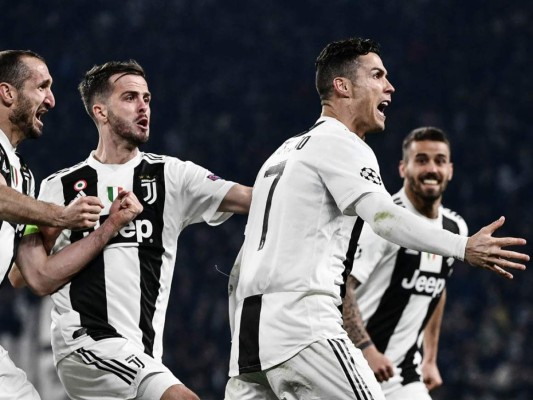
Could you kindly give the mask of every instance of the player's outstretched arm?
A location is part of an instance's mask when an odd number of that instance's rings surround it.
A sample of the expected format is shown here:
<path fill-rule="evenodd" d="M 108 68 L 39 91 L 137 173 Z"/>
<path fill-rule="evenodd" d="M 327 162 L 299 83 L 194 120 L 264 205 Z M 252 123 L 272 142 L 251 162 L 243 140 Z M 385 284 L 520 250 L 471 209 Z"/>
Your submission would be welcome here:
<path fill-rule="evenodd" d="M 116 234 L 119 230 L 135 218 L 144 209 L 132 192 L 122 191 L 112 205 L 109 216 L 103 224 L 84 238 L 66 247 L 49 257 L 43 243 L 43 238 L 40 232 L 27 235 L 22 240 L 18 252 L 16 262 L 25 281 L 34 293 L 41 296 L 52 293 L 69 281 L 80 271 L 98 254 L 102 251 L 105 246 Z"/>
<path fill-rule="evenodd" d="M 67 207 L 37 200 L 29 196 L 22 194 L 6 185 L 5 179 L 0 174 L 0 220 L 8 221 L 12 223 L 17 223 L 43 225 L 67 228 L 72 229 L 82 229 L 94 227 L 99 219 L 99 215 L 103 207 L 100 201 L 97 197 L 85 197 L 77 200 Z"/>
<path fill-rule="evenodd" d="M 245 186 L 240 184 L 235 184 L 229 190 L 219 206 L 218 211 L 223 212 L 229 212 L 237 214 L 248 214 L 251 202 L 252 194 L 252 187 Z"/>
<path fill-rule="evenodd" d="M 375 347 L 364 325 L 362 317 L 356 299 L 355 290 L 360 283 L 351 275 L 347 277 L 346 288 L 346 293 L 343 302 L 343 325 L 350 339 L 356 347 L 360 348 L 364 356 L 375 375 L 378 382 L 386 381 L 394 375 L 394 371 L 392 363 L 389 359 Z"/>
<path fill-rule="evenodd" d="M 491 224 L 483 228 L 470 238 L 455 234 L 434 225 L 393 203 L 390 197 L 380 193 L 368 193 L 355 205 L 356 213 L 371 226 L 375 233 L 384 238 L 403 247 L 468 261 L 471 265 L 482 267 L 496 272 L 502 276 L 511 279 L 513 275 L 502 268 L 508 268 L 520 270 L 526 269 L 524 265 L 519 262 L 529 262 L 529 255 L 518 252 L 503 250 L 503 247 L 526 244 L 525 239 L 508 237 L 502 238 L 496 238 L 491 235 L 504 223 L 503 217 Z"/>
<path fill-rule="evenodd" d="M 496 230 L 500 228 L 505 222 L 505 217 L 500 217 L 499 219 L 484 227 L 478 232 L 468 239 L 465 251 L 465 261 L 474 266 L 478 266 L 495 272 L 511 280 L 514 276 L 503 268 L 510 268 L 518 270 L 522 270 L 526 269 L 525 265 L 520 262 L 529 262 L 529 256 L 515 251 L 505 250 L 502 248 L 510 246 L 521 246 L 526 244 L 526 240 L 521 238 L 508 237 L 498 238 L 492 236 Z"/>

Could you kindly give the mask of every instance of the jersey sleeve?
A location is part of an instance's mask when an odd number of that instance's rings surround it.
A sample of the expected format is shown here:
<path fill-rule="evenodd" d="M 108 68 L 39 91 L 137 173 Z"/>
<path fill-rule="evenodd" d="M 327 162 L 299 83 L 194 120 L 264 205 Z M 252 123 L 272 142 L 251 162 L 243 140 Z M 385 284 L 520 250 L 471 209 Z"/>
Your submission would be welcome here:
<path fill-rule="evenodd" d="M 62 186 L 59 182 L 51 178 L 47 178 L 42 181 L 40 187 L 38 199 L 44 201 L 60 205 L 64 205 L 64 198 Z"/>
<path fill-rule="evenodd" d="M 179 208 L 185 225 L 196 223 L 204 221 L 210 225 L 219 225 L 230 217 L 233 213 L 221 212 L 217 211 L 222 201 L 229 190 L 235 183 L 220 178 L 208 170 L 189 161 L 185 162 L 172 157 L 166 165 L 167 169 L 166 173 L 170 187 L 169 194 L 174 197 Z"/>
<path fill-rule="evenodd" d="M 362 284 L 366 282 L 375 269 L 379 266 L 381 261 L 384 257 L 390 243 L 376 234 L 367 223 L 364 223 L 358 243 L 358 248 L 356 253 L 354 259 L 351 275 L 355 278 Z"/>
<path fill-rule="evenodd" d="M 389 195 L 382 181 L 377 160 L 372 150 L 354 134 L 344 133 L 334 134 L 317 135 L 313 138 L 315 142 L 312 150 L 318 153 L 314 155 L 318 161 L 318 173 L 341 211 L 347 215 L 355 215 L 355 205 L 367 193 L 377 192 Z"/>

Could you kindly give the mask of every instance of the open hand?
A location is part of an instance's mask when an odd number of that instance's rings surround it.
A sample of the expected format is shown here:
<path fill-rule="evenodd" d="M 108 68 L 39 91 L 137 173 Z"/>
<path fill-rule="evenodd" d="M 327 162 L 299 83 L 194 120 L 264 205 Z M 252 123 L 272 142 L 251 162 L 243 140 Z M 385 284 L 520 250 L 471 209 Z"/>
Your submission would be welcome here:
<path fill-rule="evenodd" d="M 525 265 L 519 262 L 525 262 L 529 261 L 529 255 L 514 251 L 502 249 L 508 246 L 521 246 L 526 244 L 526 240 L 522 238 L 506 237 L 501 238 L 493 237 L 493 233 L 503 225 L 505 221 L 505 217 L 500 217 L 498 220 L 482 228 L 479 232 L 468 238 L 465 253 L 465 261 L 474 266 L 478 266 L 495 272 L 508 279 L 512 279 L 514 276 L 503 268 L 510 268 L 520 270 L 525 270 Z"/>

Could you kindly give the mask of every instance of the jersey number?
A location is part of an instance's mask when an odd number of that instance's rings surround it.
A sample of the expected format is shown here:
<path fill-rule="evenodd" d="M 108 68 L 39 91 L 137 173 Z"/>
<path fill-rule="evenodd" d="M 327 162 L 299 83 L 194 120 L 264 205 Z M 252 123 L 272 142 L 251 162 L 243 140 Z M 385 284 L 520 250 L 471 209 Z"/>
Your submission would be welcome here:
<path fill-rule="evenodd" d="M 271 207 L 273 194 L 276 187 L 283 173 L 286 164 L 286 160 L 267 169 L 264 176 L 265 178 L 275 176 L 275 178 L 270 188 L 267 199 L 264 216 L 263 223 L 261 238 L 258 250 L 261 250 L 263 247 L 265 242 L 268 229 L 268 223 L 269 215 Z"/>

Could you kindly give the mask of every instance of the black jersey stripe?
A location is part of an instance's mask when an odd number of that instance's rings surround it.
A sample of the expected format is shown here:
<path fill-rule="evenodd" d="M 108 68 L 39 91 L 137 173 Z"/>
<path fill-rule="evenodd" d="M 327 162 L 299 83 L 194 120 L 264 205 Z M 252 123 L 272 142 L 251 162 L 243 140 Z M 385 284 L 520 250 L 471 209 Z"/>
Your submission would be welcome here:
<path fill-rule="evenodd" d="M 5 274 L 0 277 L 0 288 L 6 284 L 8 274 L 15 260 L 18 248 L 23 235 L 25 224 L 16 224 L 1 220 L 0 221 L 0 230 L 7 231 L 13 239 L 6 243 L 1 243 L 3 255 L 10 254 L 10 260 L 6 266 L 0 266 L 0 271 L 5 270 Z M 12 188 L 11 165 L 8 156 L 3 146 L 0 143 L 0 175 L 4 177 L 7 186 Z M 20 170 L 22 182 L 21 189 L 22 194 L 28 195 L 32 182 L 33 177 L 28 167 L 18 153 L 16 153 L 20 163 Z"/>
<path fill-rule="evenodd" d="M 159 295 L 161 270 L 164 250 L 162 235 L 164 226 L 163 216 L 164 212 L 165 196 L 164 162 L 151 163 L 144 159 L 134 170 L 133 191 L 141 202 L 144 208 L 142 213 L 136 217 L 136 220 L 150 220 L 153 230 L 148 243 L 144 241 L 139 244 L 138 253 L 140 269 L 140 314 L 139 327 L 142 332 L 142 340 L 146 354 L 153 356 L 153 352 L 155 337 L 155 331 L 153 325 L 157 299 Z M 162 158 L 153 158 L 161 162 Z"/>
<path fill-rule="evenodd" d="M 100 253 L 77 275 L 72 279 L 70 289 L 70 299 L 73 309 L 79 313 L 81 326 L 87 329 L 87 334 L 95 340 L 120 336 L 114 327 L 108 324 L 107 301 L 103 253 Z M 83 180 L 87 183 L 83 190 L 87 196 L 98 196 L 97 189 L 98 178 L 96 170 L 86 165 L 65 175 L 61 178 L 66 206 L 77 197 L 80 192 L 76 184 Z M 91 229 L 84 231 L 71 231 L 70 241 L 73 243 L 83 238 Z M 101 216 L 101 222 L 105 220 Z"/>
<path fill-rule="evenodd" d="M 239 344 L 239 355 L 238 364 L 240 373 L 255 372 L 261 371 L 262 368 L 259 356 L 259 332 L 260 318 L 262 303 L 262 294 L 258 294 L 244 299 L 240 321 Z"/>
<path fill-rule="evenodd" d="M 343 263 L 344 267 L 344 270 L 342 274 L 343 278 L 343 283 L 340 288 L 341 292 L 340 291 L 341 298 L 344 298 L 346 291 L 346 284 L 347 278 L 350 274 L 352 270 L 355 256 L 357 249 L 359 240 L 364 223 L 364 219 L 357 217 L 352 230 L 347 252 Z"/>
<path fill-rule="evenodd" d="M 403 289 L 401 285 L 402 279 L 406 276 L 412 276 L 414 272 L 420 266 L 420 254 L 407 254 L 403 248 L 398 251 L 394 268 L 388 288 L 386 289 L 374 314 L 369 318 L 366 328 L 368 333 L 376 347 L 380 352 L 384 353 L 388 345 L 390 339 L 398 323 L 402 316 L 403 311 L 407 305 L 410 299 L 411 293 Z"/>

